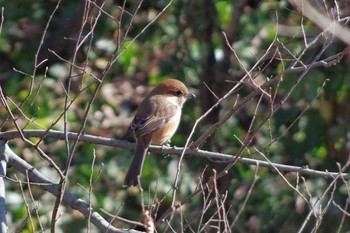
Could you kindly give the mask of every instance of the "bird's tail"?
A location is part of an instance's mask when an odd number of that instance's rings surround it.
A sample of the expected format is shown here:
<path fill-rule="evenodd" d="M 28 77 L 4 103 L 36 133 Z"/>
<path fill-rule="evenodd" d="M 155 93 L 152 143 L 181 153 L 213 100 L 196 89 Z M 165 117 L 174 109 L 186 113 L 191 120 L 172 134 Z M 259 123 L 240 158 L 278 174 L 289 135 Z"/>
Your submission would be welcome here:
<path fill-rule="evenodd" d="M 139 177 L 141 173 L 144 160 L 145 156 L 147 152 L 148 148 L 143 145 L 137 143 L 135 155 L 133 159 L 129 168 L 123 184 L 124 187 L 136 186 L 139 185 Z"/>

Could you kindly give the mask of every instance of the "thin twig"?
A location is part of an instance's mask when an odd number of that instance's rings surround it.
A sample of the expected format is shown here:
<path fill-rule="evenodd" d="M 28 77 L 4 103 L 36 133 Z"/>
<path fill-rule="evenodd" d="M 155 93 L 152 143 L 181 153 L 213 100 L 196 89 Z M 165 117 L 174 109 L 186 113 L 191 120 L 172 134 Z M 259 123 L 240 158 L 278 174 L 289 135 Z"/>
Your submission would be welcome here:
<path fill-rule="evenodd" d="M 94 181 L 93 183 L 94 170 L 96 158 L 95 149 L 93 151 L 93 158 L 91 164 L 90 171 L 91 169 L 89 181 L 88 194 L 88 199 L 89 209 L 92 209 L 92 201 L 93 187 Z M 91 224 L 90 226 L 91 220 L 90 222 L 91 217 L 91 213 L 90 211 L 87 221 L 88 219 L 87 233 L 89 233 L 91 228 Z"/>
<path fill-rule="evenodd" d="M 243 202 L 234 219 L 230 225 L 231 230 L 236 224 L 247 203 L 249 199 L 257 181 L 259 179 L 258 172 L 259 168 L 259 164 L 258 162 L 255 168 L 255 171 L 252 183 L 251 184 Z"/>
<path fill-rule="evenodd" d="M 35 148 L 41 157 L 42 158 L 50 164 L 57 172 L 60 176 L 61 178 L 63 175 L 61 170 L 58 166 L 39 146 L 33 143 L 29 140 L 23 135 L 22 130 L 18 124 L 7 102 L 2 89 L 0 85 L 0 100 L 3 105 L 6 109 L 10 116 L 16 128 L 19 135 L 23 141 L 32 146 Z"/>
<path fill-rule="evenodd" d="M 54 233 L 55 231 L 55 217 L 57 214 L 58 208 L 62 200 L 62 196 L 64 193 L 66 186 L 67 179 L 69 172 L 70 165 L 72 161 L 77 145 L 79 138 L 85 127 L 87 119 L 87 116 L 94 100 L 95 99 L 101 84 L 101 82 L 97 82 L 97 85 L 90 99 L 89 103 L 86 108 L 82 123 L 80 128 L 78 131 L 78 138 L 74 142 L 71 149 L 69 145 L 69 140 L 67 135 L 68 133 L 68 107 L 70 104 L 70 99 L 69 95 L 71 90 L 71 84 L 72 78 L 73 66 L 70 66 L 68 77 L 67 94 L 65 100 L 65 109 L 63 117 L 64 119 L 64 127 L 65 137 L 66 153 L 67 157 L 65 170 L 63 171 L 64 177 L 61 177 L 60 183 L 60 187 L 59 191 L 61 195 L 58 195 L 53 209 L 51 227 L 51 232 Z M 83 16 L 82 25 L 80 29 L 77 41 L 75 47 L 75 51 L 72 60 L 72 64 L 75 64 L 77 55 L 79 50 L 83 43 L 80 43 L 85 25 L 87 24 L 89 13 L 91 9 L 90 1 L 86 1 L 84 7 L 84 12 Z M 93 31 L 102 12 L 99 12 L 96 18 L 95 23 L 88 35 L 83 38 L 82 41 L 85 41 L 88 37 Z"/>
<path fill-rule="evenodd" d="M 35 232 L 35 229 L 34 224 L 32 218 L 32 212 L 28 203 L 26 199 L 25 194 L 23 188 L 22 182 L 16 177 L 18 176 L 15 176 L 16 180 L 18 180 L 18 184 L 20 188 L 22 196 L 25 206 L 28 216 L 26 217 L 26 221 L 28 221 L 29 219 L 30 225 L 32 232 Z M 21 229 L 17 229 L 18 232 L 20 232 L 23 230 Z"/>

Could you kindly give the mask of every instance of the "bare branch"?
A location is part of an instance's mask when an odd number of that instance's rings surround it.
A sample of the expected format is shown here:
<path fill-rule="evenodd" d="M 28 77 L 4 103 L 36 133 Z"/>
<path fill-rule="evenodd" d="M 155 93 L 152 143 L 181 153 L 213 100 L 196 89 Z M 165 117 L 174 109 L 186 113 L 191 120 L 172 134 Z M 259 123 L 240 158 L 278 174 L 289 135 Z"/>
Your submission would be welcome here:
<path fill-rule="evenodd" d="M 28 174 L 28 177 L 32 183 L 33 182 L 44 190 L 49 192 L 55 196 L 59 195 L 59 185 L 54 183 L 47 178 L 43 175 L 34 167 L 29 164 L 18 156 L 5 144 L 5 149 L 4 154 L 8 159 L 8 164 L 16 169 L 25 175 Z M 62 201 L 66 204 L 82 213 L 88 220 L 89 217 L 91 222 L 102 232 L 115 233 L 138 232 L 140 231 L 118 229 L 112 226 L 97 212 L 93 209 L 89 207 L 89 204 L 85 201 L 76 197 L 70 193 L 66 191 L 62 197 Z"/>
<path fill-rule="evenodd" d="M 201 135 L 196 141 L 191 144 L 190 148 L 197 148 L 204 143 L 207 138 L 214 133 L 215 130 L 217 129 L 225 122 L 244 105 L 252 99 L 258 95 L 261 94 L 261 90 L 265 90 L 269 88 L 279 81 L 283 77 L 287 74 L 297 72 L 304 72 L 316 67 L 324 66 L 325 67 L 340 61 L 340 59 L 350 50 L 346 48 L 341 52 L 326 59 L 321 60 L 312 62 L 308 65 L 297 67 L 292 66 L 288 68 L 282 73 L 271 79 L 267 81 L 262 85 L 258 88 L 257 88 L 244 98 L 237 103 L 231 110 L 216 123 L 210 127 L 203 133 Z M 197 120 L 193 128 L 196 128 L 196 126 L 201 120 L 203 118 L 207 115 L 224 100 L 230 96 L 237 88 L 238 90 L 238 85 L 236 85 L 223 97 L 204 114 Z M 242 78 L 240 82 L 242 82 L 244 78 Z"/>
<path fill-rule="evenodd" d="M 349 45 L 350 45 L 350 33 L 349 29 L 343 26 L 337 21 L 330 19 L 325 15 L 321 13 L 316 9 L 306 0 L 302 1 L 298 0 L 289 0 L 290 3 L 294 5 L 301 14 L 306 17 L 325 31 L 335 36 L 345 43 Z"/>
<path fill-rule="evenodd" d="M 61 177 L 63 176 L 62 172 L 60 169 L 52 159 L 38 146 L 33 143 L 29 140 L 23 135 L 22 130 L 17 123 L 15 118 L 7 102 L 2 89 L 0 85 L 0 100 L 3 106 L 5 107 L 9 114 L 17 130 L 17 131 L 22 139 L 24 141 L 35 148 L 39 153 L 41 157 L 52 165 Z"/>
<path fill-rule="evenodd" d="M 248 165 L 256 165 L 258 162 L 261 167 L 273 168 L 273 166 L 284 172 L 298 172 L 301 174 L 329 178 L 333 178 L 340 174 L 339 172 L 333 172 L 316 170 L 308 168 L 307 166 L 301 167 L 269 162 L 255 159 L 245 158 L 238 158 L 233 155 L 215 152 L 187 148 L 185 151 L 185 155 L 190 155 L 215 160 L 219 163 L 229 163 L 235 160 Z M 97 136 L 86 134 L 82 134 L 78 141 L 122 148 L 130 150 L 135 150 L 136 144 L 125 141 Z M 47 131 L 43 130 L 23 130 L 22 132 L 25 137 L 43 137 L 56 138 L 62 140 L 64 137 L 64 132 L 60 131 L 52 130 Z M 148 151 L 161 154 L 181 155 L 185 149 L 181 147 L 173 147 L 159 146 L 151 145 Z M 20 137 L 19 131 L 8 131 L 6 132 L 0 132 L 0 139 L 5 141 Z M 78 137 L 78 133 L 68 132 L 68 140 L 77 140 Z M 342 177 L 348 181 L 350 178 L 350 174 L 346 173 L 341 173 Z"/>

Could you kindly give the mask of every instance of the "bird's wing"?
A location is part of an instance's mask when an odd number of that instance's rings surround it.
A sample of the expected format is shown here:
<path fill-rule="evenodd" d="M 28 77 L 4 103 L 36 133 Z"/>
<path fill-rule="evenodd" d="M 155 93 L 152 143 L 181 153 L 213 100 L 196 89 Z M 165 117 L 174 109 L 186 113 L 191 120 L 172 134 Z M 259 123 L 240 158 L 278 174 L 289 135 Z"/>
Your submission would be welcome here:
<path fill-rule="evenodd" d="M 162 127 L 163 126 L 173 117 L 177 107 L 176 105 L 169 105 L 165 106 L 158 106 L 151 111 L 148 111 L 148 113 L 154 113 L 152 114 L 147 114 L 143 116 L 137 114 L 134 119 L 130 127 L 135 130 L 136 137 L 137 136 L 142 136 L 152 132 Z"/>
<path fill-rule="evenodd" d="M 161 117 L 161 118 L 154 116 L 150 116 L 149 118 L 145 119 L 140 119 L 140 121 L 138 127 L 137 127 L 135 132 L 137 136 L 142 136 L 152 132 L 157 129 L 160 128 L 167 123 L 170 119 L 170 117 Z"/>

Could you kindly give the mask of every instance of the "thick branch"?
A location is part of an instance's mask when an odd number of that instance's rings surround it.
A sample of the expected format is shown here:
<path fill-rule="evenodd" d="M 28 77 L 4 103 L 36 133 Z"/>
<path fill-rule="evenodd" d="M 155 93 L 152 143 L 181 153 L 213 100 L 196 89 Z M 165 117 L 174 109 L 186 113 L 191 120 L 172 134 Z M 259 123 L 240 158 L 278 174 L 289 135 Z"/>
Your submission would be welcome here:
<path fill-rule="evenodd" d="M 314 170 L 307 167 L 301 167 L 275 163 L 271 163 L 267 161 L 247 158 L 238 158 L 233 155 L 194 149 L 187 148 L 185 154 L 195 156 L 216 160 L 220 162 L 229 163 L 236 160 L 239 162 L 249 165 L 254 165 L 259 164 L 260 167 L 265 167 L 270 169 L 273 171 L 277 168 L 282 172 L 297 172 L 300 174 L 329 178 L 333 178 L 340 173 L 338 172 L 333 172 Z M 136 144 L 120 140 L 85 134 L 79 136 L 79 141 L 110 146 L 133 150 L 135 149 Z M 64 132 L 52 130 L 48 131 L 42 130 L 23 130 L 22 132 L 25 137 L 48 137 L 60 139 L 62 140 L 65 136 Z M 181 155 L 184 149 L 185 148 L 178 147 L 150 146 L 149 151 L 156 153 L 176 155 Z M 5 140 L 5 141 L 16 138 L 20 138 L 20 133 L 16 131 L 0 132 L 0 140 Z M 68 136 L 69 140 L 76 140 L 78 135 L 69 131 Z M 350 174 L 344 173 L 341 175 L 348 180 L 350 179 Z"/>

